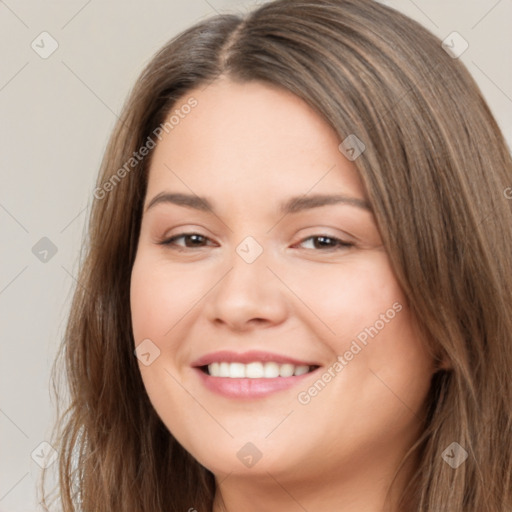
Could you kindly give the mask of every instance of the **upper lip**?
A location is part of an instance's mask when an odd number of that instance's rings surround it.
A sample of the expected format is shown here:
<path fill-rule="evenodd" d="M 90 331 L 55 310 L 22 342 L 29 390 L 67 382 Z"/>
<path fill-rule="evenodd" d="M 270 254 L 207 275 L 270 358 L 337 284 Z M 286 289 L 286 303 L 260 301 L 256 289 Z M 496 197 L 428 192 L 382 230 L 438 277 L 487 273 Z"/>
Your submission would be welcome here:
<path fill-rule="evenodd" d="M 215 362 L 237 362 L 247 364 L 253 362 L 274 362 L 280 364 L 292 364 L 297 366 L 301 365 L 316 366 L 321 366 L 314 362 L 305 361 L 282 355 L 263 351 L 253 350 L 240 353 L 225 350 L 210 353 L 203 356 L 194 361 L 190 366 L 197 367 L 206 366 Z"/>

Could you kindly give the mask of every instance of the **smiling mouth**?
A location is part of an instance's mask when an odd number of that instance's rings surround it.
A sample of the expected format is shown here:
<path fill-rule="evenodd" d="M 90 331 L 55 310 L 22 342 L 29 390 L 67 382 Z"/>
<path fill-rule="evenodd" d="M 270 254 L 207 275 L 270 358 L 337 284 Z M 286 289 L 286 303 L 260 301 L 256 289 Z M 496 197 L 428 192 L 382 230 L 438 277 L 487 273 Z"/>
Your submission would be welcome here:
<path fill-rule="evenodd" d="M 289 377 L 300 376 L 316 370 L 320 366 L 312 365 L 296 365 L 289 363 L 280 364 L 275 362 L 261 362 L 255 361 L 247 364 L 236 362 L 215 362 L 199 367 L 202 372 L 212 377 L 220 377 L 236 379 L 271 379 L 281 377 L 285 378 Z"/>

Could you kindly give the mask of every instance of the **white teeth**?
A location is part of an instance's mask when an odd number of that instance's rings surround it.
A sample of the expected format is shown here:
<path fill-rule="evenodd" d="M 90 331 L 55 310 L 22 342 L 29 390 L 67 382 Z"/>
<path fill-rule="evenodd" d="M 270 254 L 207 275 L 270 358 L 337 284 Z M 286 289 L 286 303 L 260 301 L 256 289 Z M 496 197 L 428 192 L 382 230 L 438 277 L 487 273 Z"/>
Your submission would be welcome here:
<path fill-rule="evenodd" d="M 293 375 L 295 370 L 295 366 L 292 364 L 284 364 L 280 365 L 280 371 L 279 373 L 281 377 L 289 377 Z"/>
<path fill-rule="evenodd" d="M 208 365 L 208 372 L 210 376 L 217 377 L 242 378 L 269 378 L 284 377 L 299 376 L 309 372 L 311 368 L 307 365 L 300 365 L 296 366 L 288 363 L 280 364 L 273 362 L 253 362 L 246 364 L 235 362 L 230 363 L 226 362 L 215 362 Z"/>
<path fill-rule="evenodd" d="M 229 376 L 233 378 L 244 378 L 246 375 L 246 369 L 244 364 L 240 363 L 232 362 L 229 366 Z"/>
<path fill-rule="evenodd" d="M 263 364 L 259 362 L 253 362 L 246 365 L 243 365 L 246 367 L 245 372 L 247 378 L 262 378 L 264 375 L 264 371 Z"/>
<path fill-rule="evenodd" d="M 220 376 L 219 366 L 220 366 L 218 362 L 217 362 L 210 364 L 208 367 L 209 373 L 212 375 L 218 375 Z"/>
<path fill-rule="evenodd" d="M 218 376 L 221 377 L 229 377 L 230 375 L 230 370 L 229 363 L 225 362 L 221 362 L 220 364 L 219 362 L 219 372 Z"/>
<path fill-rule="evenodd" d="M 274 378 L 279 377 L 279 364 L 278 364 L 274 362 L 269 362 L 265 364 L 263 368 L 264 372 L 264 377 L 267 378 Z"/>
<path fill-rule="evenodd" d="M 297 366 L 295 369 L 294 375 L 296 376 L 304 374 L 308 372 L 309 370 L 309 366 Z"/>

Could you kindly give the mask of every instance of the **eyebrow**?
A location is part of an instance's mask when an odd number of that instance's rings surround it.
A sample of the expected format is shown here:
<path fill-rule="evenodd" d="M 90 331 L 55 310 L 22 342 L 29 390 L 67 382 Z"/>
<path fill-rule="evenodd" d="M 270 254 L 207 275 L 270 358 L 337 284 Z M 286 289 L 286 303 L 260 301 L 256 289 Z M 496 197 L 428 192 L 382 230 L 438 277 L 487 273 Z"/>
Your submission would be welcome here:
<path fill-rule="evenodd" d="M 353 206 L 369 211 L 372 211 L 368 203 L 362 199 L 339 194 L 337 195 L 318 194 L 314 195 L 308 195 L 290 198 L 290 199 L 281 205 L 281 213 L 286 214 L 299 212 L 308 209 L 341 203 L 346 205 Z"/>
<path fill-rule="evenodd" d="M 368 203 L 362 199 L 338 194 L 337 195 L 317 194 L 293 197 L 281 204 L 280 208 L 281 214 L 290 214 L 295 213 L 309 209 L 336 204 L 344 204 L 357 207 L 372 212 Z M 207 211 L 214 212 L 214 208 L 211 202 L 206 198 L 191 194 L 163 192 L 161 192 L 150 201 L 145 210 L 146 212 L 151 208 L 162 203 L 168 203 L 186 207 L 202 211 Z"/>
<path fill-rule="evenodd" d="M 187 207 L 203 211 L 213 211 L 211 203 L 205 198 L 200 197 L 196 195 L 177 193 L 161 192 L 152 199 L 147 206 L 145 211 L 147 211 L 158 204 L 165 203 L 169 203 Z"/>

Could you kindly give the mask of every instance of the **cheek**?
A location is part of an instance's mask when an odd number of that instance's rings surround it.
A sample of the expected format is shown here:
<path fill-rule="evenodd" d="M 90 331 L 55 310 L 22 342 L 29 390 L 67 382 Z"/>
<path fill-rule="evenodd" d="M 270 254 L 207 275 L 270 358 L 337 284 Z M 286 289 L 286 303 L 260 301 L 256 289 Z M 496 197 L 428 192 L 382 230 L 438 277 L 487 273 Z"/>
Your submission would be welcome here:
<path fill-rule="evenodd" d="M 305 275 L 295 281 L 297 293 L 311 309 L 318 320 L 313 328 L 318 338 L 329 347 L 334 361 L 341 359 L 343 378 L 334 378 L 335 384 L 330 388 L 341 394 L 350 389 L 350 396 L 358 396 L 364 391 L 369 402 L 385 402 L 393 390 L 415 409 L 420 406 L 424 395 L 428 389 L 433 368 L 431 356 L 422 341 L 404 295 L 395 277 L 385 253 L 376 251 L 348 259 L 338 265 L 318 266 L 306 279 Z"/>
<path fill-rule="evenodd" d="M 148 338 L 157 340 L 162 339 L 172 340 L 172 336 L 169 336 L 170 331 L 174 329 L 205 293 L 205 287 L 211 279 L 206 276 L 198 275 L 197 267 L 184 265 L 171 265 L 159 259 L 142 254 L 135 262 L 132 270 L 130 298 L 133 330 L 136 344 L 143 339 Z"/>
<path fill-rule="evenodd" d="M 330 390 L 317 401 L 316 407 L 326 407 L 334 401 L 343 403 L 342 410 L 359 410 L 362 414 L 354 419 L 353 430 L 363 433 L 373 428 L 385 430 L 390 435 L 398 428 L 405 428 L 419 416 L 429 387 L 432 373 L 432 360 L 416 326 L 404 295 L 392 270 L 386 255 L 377 252 L 366 259 L 360 258 L 350 266 L 350 271 L 331 276 L 330 294 L 326 285 L 323 294 L 318 294 L 317 304 L 322 305 L 326 321 L 330 323 L 336 335 L 329 337 L 329 344 L 343 368 Z M 373 418 L 373 426 L 368 423 L 369 414 Z"/>
<path fill-rule="evenodd" d="M 359 253 L 347 257 L 340 263 L 310 267 L 300 274 L 289 273 L 287 277 L 294 284 L 293 288 L 299 298 L 305 302 L 323 325 L 318 332 L 324 334 L 339 351 L 344 351 L 346 343 L 359 336 L 364 339 L 366 328 L 371 328 L 376 322 L 379 330 L 391 323 L 390 319 L 397 317 L 397 310 L 404 306 L 405 299 L 392 271 L 385 252 L 369 251 L 365 254 Z M 385 316 L 386 323 L 381 319 L 381 315 Z"/>
<path fill-rule="evenodd" d="M 183 410 L 190 397 L 178 382 L 183 378 L 179 370 L 185 355 L 179 341 L 184 339 L 188 316 L 196 303 L 205 292 L 204 288 L 209 276 L 198 277 L 197 267 L 192 273 L 192 267 L 170 265 L 157 256 L 144 251 L 139 251 L 132 270 L 130 289 L 130 301 L 135 347 L 144 342 L 144 352 L 150 352 L 150 362 L 146 365 L 144 359 L 139 357 L 139 368 L 149 398 L 155 409 L 166 425 L 179 433 L 183 423 L 183 417 L 178 420 L 172 411 Z"/>
<path fill-rule="evenodd" d="M 416 328 L 405 297 L 384 254 L 368 254 L 367 258 L 348 260 L 336 270 L 320 267 L 302 288 L 304 301 L 311 305 L 315 314 L 331 331 L 319 327 L 316 332 L 323 335 L 321 341 L 331 349 L 333 361 L 339 364 L 330 373 L 303 387 L 297 397 L 302 420 L 304 437 L 324 435 L 332 440 L 324 455 L 328 457 L 331 450 L 337 447 L 344 450 L 348 439 L 355 449 L 371 457 L 381 450 L 411 436 L 415 431 L 430 385 L 432 363 Z M 316 424 L 307 421 L 312 417 L 317 418 Z"/>

